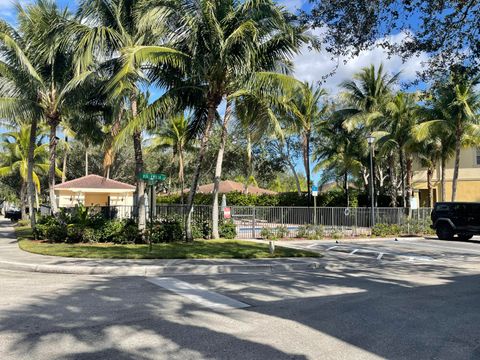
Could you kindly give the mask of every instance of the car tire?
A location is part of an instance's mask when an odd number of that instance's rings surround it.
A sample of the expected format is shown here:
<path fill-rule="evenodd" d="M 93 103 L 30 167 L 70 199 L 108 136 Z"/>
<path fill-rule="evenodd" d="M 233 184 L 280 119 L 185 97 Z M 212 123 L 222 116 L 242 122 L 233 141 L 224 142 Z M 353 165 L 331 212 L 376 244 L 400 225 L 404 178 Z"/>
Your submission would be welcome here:
<path fill-rule="evenodd" d="M 466 241 L 470 240 L 473 236 L 472 234 L 458 234 L 458 237 L 460 241 Z"/>
<path fill-rule="evenodd" d="M 446 224 L 438 224 L 437 227 L 436 231 L 437 237 L 441 240 L 452 240 L 454 236 L 454 234 L 453 230 L 450 225 Z"/>

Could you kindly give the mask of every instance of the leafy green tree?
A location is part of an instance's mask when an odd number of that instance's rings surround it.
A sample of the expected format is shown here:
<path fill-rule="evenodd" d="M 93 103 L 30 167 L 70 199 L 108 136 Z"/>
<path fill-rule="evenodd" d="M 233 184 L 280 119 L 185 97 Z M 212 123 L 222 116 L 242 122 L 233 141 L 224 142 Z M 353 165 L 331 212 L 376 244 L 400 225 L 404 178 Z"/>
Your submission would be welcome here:
<path fill-rule="evenodd" d="M 336 55 L 347 56 L 355 56 L 362 50 L 378 45 L 388 50 L 390 54 L 397 54 L 405 58 L 416 56 L 423 52 L 428 54 L 427 65 L 422 72 L 423 78 L 428 77 L 435 73 L 442 73 L 453 64 L 463 63 L 471 66 L 473 71 L 478 71 L 480 64 L 480 48 L 478 44 L 480 2 L 474 0 L 470 1 L 404 0 L 359 0 L 355 1 L 343 0 L 331 1 L 313 0 L 313 7 L 304 15 L 313 26 L 321 28 L 324 32 L 324 41 L 327 45 L 326 49 Z"/>

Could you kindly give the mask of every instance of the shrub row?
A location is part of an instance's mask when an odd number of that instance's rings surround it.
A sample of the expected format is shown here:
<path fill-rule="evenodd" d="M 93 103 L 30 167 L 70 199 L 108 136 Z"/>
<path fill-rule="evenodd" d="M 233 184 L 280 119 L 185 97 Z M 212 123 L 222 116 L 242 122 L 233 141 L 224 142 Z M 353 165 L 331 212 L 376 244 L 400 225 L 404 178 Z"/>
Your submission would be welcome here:
<path fill-rule="evenodd" d="M 308 206 L 308 199 L 306 193 L 299 194 L 295 192 L 281 193 L 273 195 L 261 194 L 262 195 L 250 194 L 246 194 L 239 192 L 233 192 L 225 194 L 228 206 Z M 317 198 L 317 206 L 345 206 L 345 194 L 342 190 L 334 189 L 320 194 Z M 157 198 L 157 203 L 162 204 L 181 204 L 181 195 L 173 194 L 171 195 L 162 195 Z M 213 201 L 213 194 L 199 194 L 195 195 L 195 204 L 200 205 L 212 205 Z M 357 201 L 358 192 L 352 190 L 350 196 L 350 206 L 358 206 L 358 199 Z M 313 201 L 310 205 L 313 205 Z"/>
<path fill-rule="evenodd" d="M 155 243 L 181 241 L 185 240 L 184 225 L 181 217 L 175 216 L 164 217 L 154 222 L 152 228 L 148 227 L 144 234 L 139 233 L 137 223 L 133 220 L 106 219 L 98 209 L 78 206 L 72 209 L 64 209 L 55 216 L 45 216 L 38 219 L 36 230 L 37 238 L 47 240 L 51 242 L 79 243 L 86 242 L 105 242 L 123 244 L 143 243 L 146 238 Z M 206 221 L 193 223 L 193 237 L 198 238 L 203 238 L 207 239 L 211 237 L 211 222 Z M 222 221 L 219 227 L 219 233 L 222 238 L 232 239 L 236 237 L 236 227 L 232 221 Z"/>
<path fill-rule="evenodd" d="M 375 224 L 372 230 L 372 235 L 382 237 L 396 235 L 434 235 L 434 230 L 430 228 L 431 221 L 427 220 L 423 220 L 409 219 L 406 223 L 401 225 L 395 224 L 391 224 L 379 223 Z"/>

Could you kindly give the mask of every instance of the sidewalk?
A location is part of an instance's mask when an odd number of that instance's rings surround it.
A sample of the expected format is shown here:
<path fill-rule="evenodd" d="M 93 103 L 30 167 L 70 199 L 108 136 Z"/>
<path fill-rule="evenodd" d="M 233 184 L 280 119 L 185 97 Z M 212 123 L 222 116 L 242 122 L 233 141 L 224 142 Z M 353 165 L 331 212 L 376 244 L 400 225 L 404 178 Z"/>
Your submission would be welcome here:
<path fill-rule="evenodd" d="M 0 269 L 34 272 L 74 274 L 88 274 L 130 276 L 186 275 L 203 275 L 225 273 L 272 272 L 313 269 L 321 267 L 318 259 L 285 258 L 281 259 L 257 259 L 245 260 L 241 259 L 211 260 L 181 259 L 177 260 L 153 259 L 138 260 L 120 259 L 85 259 L 49 256 L 41 255 L 25 252 L 18 247 L 13 226 L 9 220 L 0 218 Z"/>

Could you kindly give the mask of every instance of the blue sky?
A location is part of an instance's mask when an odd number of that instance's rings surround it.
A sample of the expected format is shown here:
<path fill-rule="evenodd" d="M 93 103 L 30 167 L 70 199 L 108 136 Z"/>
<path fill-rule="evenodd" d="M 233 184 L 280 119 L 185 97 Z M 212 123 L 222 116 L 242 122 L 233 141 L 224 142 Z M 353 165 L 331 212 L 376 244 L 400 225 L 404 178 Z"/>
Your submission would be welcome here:
<path fill-rule="evenodd" d="M 400 79 L 403 82 L 413 81 L 416 77 L 416 71 L 421 70 L 423 62 L 429 58 L 426 54 L 421 54 L 404 62 L 397 56 L 390 57 L 381 49 L 377 48 L 367 51 L 362 52 L 355 58 L 351 59 L 341 58 L 331 59 L 331 55 L 323 51 L 318 52 L 309 50 L 305 47 L 293 60 L 295 67 L 295 76 L 301 80 L 314 83 L 322 81 L 322 77 L 332 71 L 338 65 L 337 70 L 334 75 L 322 82 L 322 85 L 332 97 L 340 91 L 339 84 L 346 79 L 351 79 L 352 75 L 357 72 L 363 67 L 373 64 L 377 66 L 383 63 L 386 70 L 392 73 L 402 71 Z M 11 0 L 0 0 L 0 17 L 11 23 L 15 22 L 15 9 Z M 308 0 L 279 0 L 279 3 L 285 6 L 292 11 L 300 8 L 305 9 L 310 6 Z M 57 0 L 57 3 L 62 7 L 68 6 L 73 12 L 76 8 L 76 0 Z M 393 40 L 401 40 L 404 34 L 400 33 L 393 36 Z M 303 171 L 303 167 L 300 160 L 296 166 L 299 171 Z M 321 36 L 321 29 L 317 29 L 312 31 L 319 36 Z M 21 0 L 22 5 L 31 0 Z M 152 97 L 155 98 L 155 91 L 152 91 Z"/>

